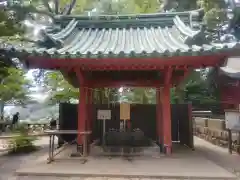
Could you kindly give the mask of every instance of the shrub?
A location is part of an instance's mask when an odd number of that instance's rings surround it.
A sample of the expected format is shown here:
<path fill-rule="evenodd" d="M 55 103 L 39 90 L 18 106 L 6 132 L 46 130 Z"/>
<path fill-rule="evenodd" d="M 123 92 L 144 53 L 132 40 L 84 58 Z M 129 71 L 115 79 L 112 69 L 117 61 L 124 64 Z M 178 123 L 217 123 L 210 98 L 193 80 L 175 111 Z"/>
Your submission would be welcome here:
<path fill-rule="evenodd" d="M 11 140 L 10 144 L 12 144 L 12 148 L 10 149 L 9 153 L 13 154 L 20 153 L 27 153 L 32 152 L 36 150 L 37 150 L 37 148 L 34 144 L 34 142 L 36 139 L 35 137 L 31 137 L 25 134 L 19 134 L 19 135 L 15 137 Z"/>
<path fill-rule="evenodd" d="M 11 146 L 12 144 L 11 150 L 10 148 L 9 153 L 13 154 L 20 153 L 27 153 L 32 152 L 36 150 L 37 150 L 37 147 L 34 145 L 34 141 L 38 138 L 31 136 L 29 136 L 28 133 L 28 126 L 27 128 L 26 124 L 18 124 L 20 125 L 13 129 L 14 134 L 18 135 L 11 140 L 10 141 Z"/>

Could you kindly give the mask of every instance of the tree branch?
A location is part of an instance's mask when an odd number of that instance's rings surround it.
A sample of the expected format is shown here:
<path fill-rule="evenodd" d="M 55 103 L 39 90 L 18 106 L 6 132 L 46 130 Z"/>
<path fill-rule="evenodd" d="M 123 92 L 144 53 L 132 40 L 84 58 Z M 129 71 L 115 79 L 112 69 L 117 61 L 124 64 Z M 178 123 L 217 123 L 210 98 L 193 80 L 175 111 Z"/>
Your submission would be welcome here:
<path fill-rule="evenodd" d="M 72 11 L 72 10 L 74 7 L 76 3 L 76 0 L 72 0 L 66 12 L 66 15 L 70 15 Z"/>
<path fill-rule="evenodd" d="M 59 0 L 55 0 L 54 2 L 55 6 L 55 13 L 56 15 L 59 14 Z"/>

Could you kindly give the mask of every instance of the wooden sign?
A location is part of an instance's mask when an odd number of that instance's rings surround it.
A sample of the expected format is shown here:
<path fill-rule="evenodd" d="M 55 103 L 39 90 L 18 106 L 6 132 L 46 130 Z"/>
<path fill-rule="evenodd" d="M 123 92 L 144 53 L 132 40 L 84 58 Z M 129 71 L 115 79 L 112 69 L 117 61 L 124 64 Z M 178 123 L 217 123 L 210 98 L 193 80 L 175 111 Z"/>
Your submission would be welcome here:
<path fill-rule="evenodd" d="M 130 104 L 126 103 L 121 103 L 120 106 L 120 119 L 123 120 L 130 120 Z"/>
<path fill-rule="evenodd" d="M 111 110 L 98 110 L 97 113 L 97 119 L 100 120 L 110 120 L 111 118 Z"/>

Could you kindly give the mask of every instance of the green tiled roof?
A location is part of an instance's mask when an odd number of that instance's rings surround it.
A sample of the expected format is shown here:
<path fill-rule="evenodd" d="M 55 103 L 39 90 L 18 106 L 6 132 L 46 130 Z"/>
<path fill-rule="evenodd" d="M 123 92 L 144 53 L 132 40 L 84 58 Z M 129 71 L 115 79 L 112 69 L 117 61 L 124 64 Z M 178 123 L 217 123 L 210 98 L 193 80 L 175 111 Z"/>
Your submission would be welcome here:
<path fill-rule="evenodd" d="M 204 29 L 198 28 L 194 28 L 194 24 L 199 24 L 198 20 L 198 11 L 188 12 L 143 15 L 121 16 L 96 16 L 92 17 L 86 16 L 60 16 L 56 17 L 54 26 L 46 31 L 42 31 L 43 40 L 34 43 L 14 44 L 1 43 L 1 49 L 17 56 L 44 56 L 56 58 L 110 58 L 143 57 L 161 57 L 202 55 L 212 53 L 225 52 L 239 47 L 238 43 L 215 44 L 207 41 L 204 33 Z"/>

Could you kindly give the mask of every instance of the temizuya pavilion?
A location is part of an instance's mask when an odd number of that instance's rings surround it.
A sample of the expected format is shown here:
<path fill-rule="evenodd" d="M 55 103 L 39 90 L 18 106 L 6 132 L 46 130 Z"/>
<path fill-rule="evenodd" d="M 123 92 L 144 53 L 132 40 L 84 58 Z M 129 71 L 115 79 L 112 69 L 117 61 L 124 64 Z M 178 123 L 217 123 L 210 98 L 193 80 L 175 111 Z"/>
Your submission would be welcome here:
<path fill-rule="evenodd" d="M 157 130 L 160 144 L 164 145 L 166 154 L 171 154 L 172 145 L 171 136 L 170 88 L 178 85 L 189 72 L 195 68 L 211 66 L 221 66 L 225 59 L 231 56 L 240 54 L 240 47 L 238 43 L 217 43 L 209 42 L 205 37 L 205 31 L 198 21 L 198 15 L 199 11 L 192 11 L 188 12 L 151 14 L 146 15 L 114 16 L 55 16 L 53 27 L 42 31 L 42 39 L 32 43 L 13 44 L 1 43 L 2 56 L 21 59 L 28 68 L 52 69 L 61 71 L 71 84 L 79 88 L 80 93 L 78 113 L 78 131 L 90 130 L 90 121 L 87 103 L 91 103 L 92 89 L 102 87 L 116 87 L 127 86 L 134 87 L 138 86 L 143 87 L 153 87 L 157 89 Z M 77 144 L 82 145 L 83 141 L 81 136 L 78 136 Z"/>

